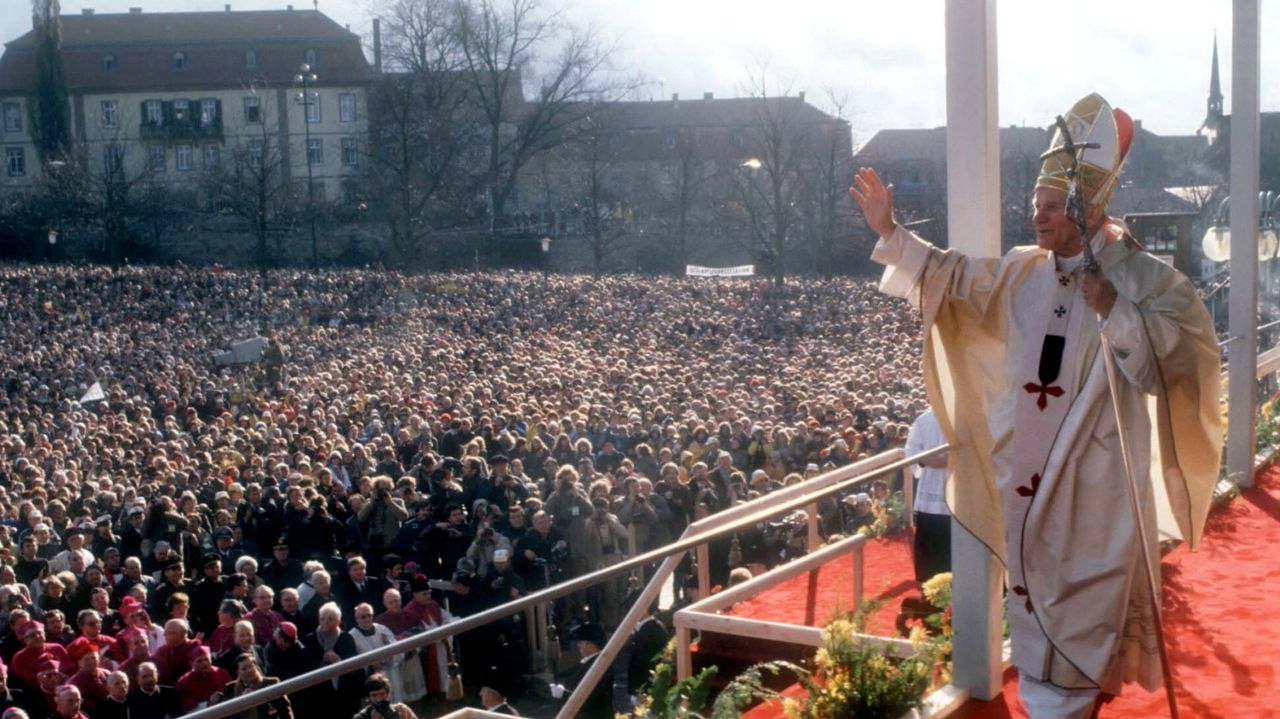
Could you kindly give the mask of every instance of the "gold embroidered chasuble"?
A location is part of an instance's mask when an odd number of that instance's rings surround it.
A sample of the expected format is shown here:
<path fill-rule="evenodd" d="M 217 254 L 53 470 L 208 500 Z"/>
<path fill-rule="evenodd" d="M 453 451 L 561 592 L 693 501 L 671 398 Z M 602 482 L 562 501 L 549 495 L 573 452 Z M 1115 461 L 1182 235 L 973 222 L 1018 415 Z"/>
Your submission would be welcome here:
<path fill-rule="evenodd" d="M 886 266 L 880 290 L 909 300 L 922 310 L 926 334 L 924 376 L 933 408 L 952 447 L 947 499 L 956 519 L 999 557 L 1007 569 L 1013 662 L 1023 674 L 1067 688 L 1093 688 L 1118 694 L 1122 681 L 1137 681 L 1153 691 L 1162 678 L 1136 532 L 1128 497 L 1114 413 L 1099 347 L 1099 323 L 1079 291 L 1079 260 L 1059 258 L 1035 246 L 1015 248 L 1002 258 L 975 258 L 937 249 L 901 227 L 877 243 L 872 259 Z M 1211 320 L 1187 278 L 1125 240 L 1106 242 L 1102 231 L 1093 239 L 1098 261 L 1119 295 L 1103 330 L 1112 343 L 1120 380 L 1120 406 L 1152 550 L 1158 549 L 1153 489 L 1166 493 L 1181 536 L 1197 547 L 1217 477 L 1221 447 L 1218 401 L 1220 360 Z"/>

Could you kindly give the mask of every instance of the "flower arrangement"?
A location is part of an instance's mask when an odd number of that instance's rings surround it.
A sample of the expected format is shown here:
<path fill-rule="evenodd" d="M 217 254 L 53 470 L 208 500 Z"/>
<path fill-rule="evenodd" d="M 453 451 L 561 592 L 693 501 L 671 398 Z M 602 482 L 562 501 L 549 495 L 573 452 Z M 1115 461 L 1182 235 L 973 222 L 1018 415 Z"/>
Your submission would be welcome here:
<path fill-rule="evenodd" d="M 896 533 L 905 529 L 907 525 L 905 501 L 902 491 L 898 491 L 889 496 L 884 502 L 874 504 L 872 511 L 875 517 L 874 521 L 858 529 L 859 534 L 866 535 L 873 538 Z"/>
<path fill-rule="evenodd" d="M 1275 447 L 1280 443 L 1280 392 L 1262 404 L 1260 408 L 1260 416 L 1257 426 L 1257 445 L 1260 449 L 1264 448 Z"/>
<path fill-rule="evenodd" d="M 922 590 L 926 599 L 937 611 L 923 620 L 912 623 L 909 637 L 914 646 L 925 651 L 935 657 L 930 688 L 936 689 L 950 682 L 952 673 L 952 590 L 951 586 L 952 574 L 947 572 L 938 574 L 923 583 Z"/>
<path fill-rule="evenodd" d="M 910 710 L 920 706 L 935 664 L 934 647 L 926 643 L 916 647 L 912 656 L 905 658 L 887 656 L 861 636 L 865 624 L 864 619 L 872 610 L 865 608 L 857 613 L 837 615 L 823 630 L 823 645 L 815 655 L 815 667 L 812 671 L 787 662 L 770 662 L 754 666 L 735 679 L 718 697 L 712 709 L 712 719 L 727 719 L 741 715 L 743 708 L 758 700 L 778 700 L 789 719 L 842 719 L 848 717 L 863 719 L 895 719 Z M 766 674 L 776 675 L 784 671 L 795 674 L 806 693 L 800 698 L 787 697 L 763 685 Z"/>

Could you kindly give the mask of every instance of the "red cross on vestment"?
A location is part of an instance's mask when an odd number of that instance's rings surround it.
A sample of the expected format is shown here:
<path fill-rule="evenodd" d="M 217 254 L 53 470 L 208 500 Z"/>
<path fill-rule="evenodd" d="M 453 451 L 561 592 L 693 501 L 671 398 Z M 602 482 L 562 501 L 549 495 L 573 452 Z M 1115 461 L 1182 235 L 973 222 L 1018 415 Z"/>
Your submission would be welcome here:
<path fill-rule="evenodd" d="M 1041 475 L 1037 473 L 1030 478 L 1030 486 L 1020 486 L 1016 488 L 1016 492 L 1021 496 L 1029 498 L 1034 496 L 1041 482 Z"/>
<path fill-rule="evenodd" d="M 1047 396 L 1059 397 L 1064 394 L 1063 388 L 1056 386 L 1043 385 L 1032 382 L 1028 382 L 1023 386 L 1026 392 L 1034 394 L 1039 393 L 1037 404 L 1038 408 L 1042 411 L 1047 407 Z"/>

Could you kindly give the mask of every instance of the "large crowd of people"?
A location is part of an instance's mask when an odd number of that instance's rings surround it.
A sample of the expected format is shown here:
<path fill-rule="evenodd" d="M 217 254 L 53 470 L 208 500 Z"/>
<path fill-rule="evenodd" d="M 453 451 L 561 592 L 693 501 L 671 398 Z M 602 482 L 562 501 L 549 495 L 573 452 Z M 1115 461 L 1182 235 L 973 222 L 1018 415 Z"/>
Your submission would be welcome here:
<path fill-rule="evenodd" d="M 919 374 L 919 319 L 908 304 L 877 295 L 874 283 L 847 279 L 794 280 L 782 289 L 754 279 L 691 280 L 632 276 L 588 277 L 505 273 L 405 276 L 383 271 L 250 272 L 213 269 L 27 266 L 0 268 L 0 327 L 6 352 L 0 362 L 0 706 L 31 716 L 169 718 L 363 652 L 662 544 L 698 517 L 906 441 L 911 422 L 927 407 Z M 513 694 L 529 653 L 517 617 L 272 703 L 262 716 L 320 710 L 332 716 L 402 717 L 414 700 L 441 695 L 459 671 L 471 693 Z M 619 581 L 565 599 L 553 611 L 565 636 L 605 633 L 619 621 L 627 587 Z M 782 561 L 794 547 L 786 533 L 763 530 L 710 553 L 713 582 L 727 583 L 734 564 L 758 569 Z M 240 365 L 212 360 L 235 342 L 261 334 L 269 339 L 261 356 Z M 824 508 L 824 532 L 840 533 L 859 520 L 857 499 Z"/>

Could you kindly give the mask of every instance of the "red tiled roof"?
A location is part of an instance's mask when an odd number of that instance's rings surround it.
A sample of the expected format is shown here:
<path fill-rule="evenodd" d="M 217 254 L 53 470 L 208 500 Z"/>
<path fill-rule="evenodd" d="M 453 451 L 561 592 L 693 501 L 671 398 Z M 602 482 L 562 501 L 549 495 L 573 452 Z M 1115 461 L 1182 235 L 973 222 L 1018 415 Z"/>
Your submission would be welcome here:
<path fill-rule="evenodd" d="M 71 92 L 211 89 L 254 85 L 289 86 L 308 49 L 316 51 L 315 71 L 320 85 L 349 84 L 369 81 L 373 75 L 358 37 L 316 10 L 277 11 L 63 15 L 63 57 Z M 32 30 L 8 44 L 0 62 L 0 92 L 24 92 L 34 85 L 36 36 Z M 186 55 L 186 69 L 174 69 L 174 55 L 179 51 Z M 257 68 L 246 67 L 246 53 L 251 49 L 257 53 Z M 115 56 L 115 68 L 107 70 L 103 60 L 109 55 Z"/>

